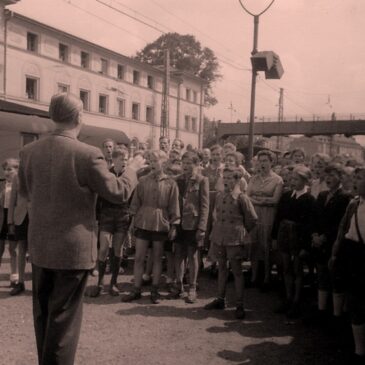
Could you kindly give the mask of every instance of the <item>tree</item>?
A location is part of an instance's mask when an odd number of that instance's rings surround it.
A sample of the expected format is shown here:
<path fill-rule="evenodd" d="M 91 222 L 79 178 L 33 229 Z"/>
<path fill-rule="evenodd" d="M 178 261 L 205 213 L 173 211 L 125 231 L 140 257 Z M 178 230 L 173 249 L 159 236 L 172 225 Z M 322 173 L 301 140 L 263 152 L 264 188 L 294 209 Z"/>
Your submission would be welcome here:
<path fill-rule="evenodd" d="M 218 72 L 219 68 L 219 64 L 217 58 L 212 50 L 206 47 L 202 47 L 199 41 L 197 41 L 193 35 L 183 35 L 176 33 L 166 33 L 153 42 L 148 44 L 136 54 L 135 59 L 154 65 L 163 65 L 164 61 L 164 49 L 170 50 L 170 65 L 180 71 L 186 71 L 207 81 L 207 85 L 205 95 L 205 102 L 207 106 L 214 105 L 218 102 L 212 91 L 212 84 L 221 78 L 221 74 Z"/>

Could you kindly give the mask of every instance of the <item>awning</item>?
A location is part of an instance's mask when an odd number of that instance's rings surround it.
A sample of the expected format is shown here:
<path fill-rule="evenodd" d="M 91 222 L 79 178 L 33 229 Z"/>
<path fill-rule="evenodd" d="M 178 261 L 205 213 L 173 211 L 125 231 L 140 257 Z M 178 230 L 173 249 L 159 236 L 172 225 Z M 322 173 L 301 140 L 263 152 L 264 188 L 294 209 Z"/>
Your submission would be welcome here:
<path fill-rule="evenodd" d="M 128 145 L 130 140 L 124 132 L 119 130 L 114 129 L 83 124 L 81 132 L 79 136 L 79 140 L 86 143 L 96 146 L 101 147 L 104 140 L 110 138 L 114 140 L 117 144 L 121 144 Z"/>
<path fill-rule="evenodd" d="M 54 124 L 48 116 L 48 112 L 41 110 L 6 101 L 0 99 L 0 130 L 14 131 L 17 132 L 30 133 L 42 135 L 50 133 L 54 130 Z M 101 147 L 103 141 L 108 138 L 113 139 L 116 143 L 128 145 L 130 141 L 126 134 L 122 131 L 110 128 L 108 128 L 83 124 L 83 126 L 79 138 L 80 141 L 99 147 Z M 83 117 L 87 120 L 87 114 Z"/>

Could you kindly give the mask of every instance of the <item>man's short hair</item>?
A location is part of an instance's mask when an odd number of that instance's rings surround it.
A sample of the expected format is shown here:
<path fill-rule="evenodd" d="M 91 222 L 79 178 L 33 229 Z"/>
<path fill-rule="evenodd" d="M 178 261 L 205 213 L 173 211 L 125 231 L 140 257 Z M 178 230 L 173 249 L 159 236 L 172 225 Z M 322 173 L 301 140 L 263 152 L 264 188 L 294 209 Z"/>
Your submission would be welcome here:
<path fill-rule="evenodd" d="M 210 147 L 211 152 L 213 152 L 215 150 L 219 150 L 219 151 L 221 154 L 223 150 L 221 146 L 217 144 L 214 145 Z"/>
<path fill-rule="evenodd" d="M 161 136 L 159 137 L 159 141 L 160 141 L 164 139 L 165 139 L 169 142 L 167 143 L 170 143 L 170 139 L 166 136 Z"/>
<path fill-rule="evenodd" d="M 111 138 L 107 138 L 102 142 L 102 146 L 104 147 L 106 143 L 111 142 L 112 142 L 115 147 L 116 142 L 115 144 L 115 141 Z"/>
<path fill-rule="evenodd" d="M 127 148 L 117 147 L 119 148 L 114 149 L 112 153 L 112 158 L 115 159 L 121 157 L 128 157 L 129 153 Z"/>
<path fill-rule="evenodd" d="M 234 152 L 236 151 L 236 147 L 233 143 L 229 142 L 225 143 L 223 146 L 223 150 L 224 148 L 228 148 L 232 149 L 233 153 Z"/>
<path fill-rule="evenodd" d="M 198 165 L 200 162 L 201 161 L 199 156 L 197 152 L 193 151 L 186 151 L 182 156 L 182 160 L 187 159 L 191 160 L 192 161 L 194 165 Z"/>
<path fill-rule="evenodd" d="M 60 93 L 53 96 L 49 108 L 49 113 L 50 117 L 54 122 L 59 123 L 64 123 L 66 124 L 74 122 L 79 115 L 79 114 L 83 109 L 83 104 L 81 100 L 76 95 L 69 93 Z"/>
<path fill-rule="evenodd" d="M 330 173 L 334 172 L 340 177 L 344 174 L 344 170 L 343 166 L 339 163 L 330 163 L 325 167 L 324 171 L 326 174 L 330 174 Z"/>

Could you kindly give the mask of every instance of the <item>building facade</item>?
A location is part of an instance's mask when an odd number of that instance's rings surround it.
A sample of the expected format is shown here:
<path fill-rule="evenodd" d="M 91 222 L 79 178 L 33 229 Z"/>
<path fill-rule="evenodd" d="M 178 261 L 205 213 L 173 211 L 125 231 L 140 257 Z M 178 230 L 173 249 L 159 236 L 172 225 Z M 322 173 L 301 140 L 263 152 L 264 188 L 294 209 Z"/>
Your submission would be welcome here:
<path fill-rule="evenodd" d="M 347 137 L 340 135 L 336 135 L 332 136 L 321 136 L 305 137 L 305 136 L 293 139 L 290 145 L 291 150 L 295 148 L 302 148 L 309 157 L 316 153 L 324 153 L 332 157 L 339 155 L 345 155 L 349 157 L 353 158 L 360 162 L 364 162 L 364 148 L 352 137 Z"/>
<path fill-rule="evenodd" d="M 84 40 L 16 13 L 7 11 L 3 12 L 6 1 L 0 0 L 2 7 L 0 34 L 4 31 L 5 36 L 0 40 L 3 58 L 1 69 L 0 97 L 10 102 L 42 110 L 48 110 L 49 102 L 54 93 L 67 91 L 79 96 L 84 103 L 84 115 L 83 120 L 86 125 L 124 132 L 130 140 L 149 143 L 151 147 L 157 147 L 160 134 L 164 71 Z M 181 72 L 171 71 L 169 93 L 169 125 L 168 132 L 170 139 L 178 137 L 196 147 L 200 147 L 202 130 L 204 81 L 197 77 Z M 21 130 L 19 130 L 18 143 L 21 148 Z M 0 134 L 0 143 L 5 141 Z M 4 134 L 0 118 L 1 133 Z"/>

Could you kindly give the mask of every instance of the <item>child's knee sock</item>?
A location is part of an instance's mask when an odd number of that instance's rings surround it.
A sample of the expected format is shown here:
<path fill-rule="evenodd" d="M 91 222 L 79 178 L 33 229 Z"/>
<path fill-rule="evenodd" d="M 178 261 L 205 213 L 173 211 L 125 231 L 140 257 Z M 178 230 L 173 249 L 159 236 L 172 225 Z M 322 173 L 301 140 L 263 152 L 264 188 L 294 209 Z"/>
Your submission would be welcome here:
<path fill-rule="evenodd" d="M 103 285 L 103 281 L 105 273 L 106 267 L 106 261 L 98 261 L 98 268 L 99 274 L 98 281 L 98 285 Z"/>
<path fill-rule="evenodd" d="M 365 324 L 360 325 L 356 325 L 352 324 L 352 330 L 354 338 L 355 346 L 355 353 L 360 356 L 365 356 Z"/>
<path fill-rule="evenodd" d="M 117 279 L 119 274 L 121 261 L 121 257 L 117 256 L 115 256 L 112 258 L 111 265 L 111 270 L 112 274 L 111 279 L 111 283 L 112 285 L 116 285 L 117 283 Z"/>
<path fill-rule="evenodd" d="M 329 293 L 327 291 L 319 290 L 318 291 L 318 309 L 321 311 L 326 310 L 327 308 L 328 297 Z"/>
<path fill-rule="evenodd" d="M 333 293 L 333 304 L 334 316 L 338 317 L 342 315 L 343 313 L 344 304 L 345 300 L 345 294 L 343 293 Z"/>

